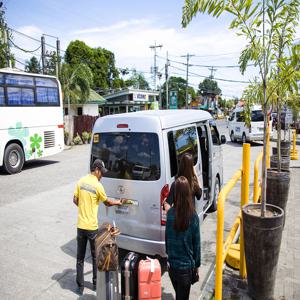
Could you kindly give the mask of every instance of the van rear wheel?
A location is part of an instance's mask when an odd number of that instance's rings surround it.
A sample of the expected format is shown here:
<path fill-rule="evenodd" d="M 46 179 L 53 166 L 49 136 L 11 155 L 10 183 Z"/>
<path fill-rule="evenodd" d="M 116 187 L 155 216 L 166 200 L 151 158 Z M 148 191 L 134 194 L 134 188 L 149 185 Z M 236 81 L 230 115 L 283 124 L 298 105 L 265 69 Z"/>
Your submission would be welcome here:
<path fill-rule="evenodd" d="M 234 132 L 232 131 L 230 135 L 231 142 L 236 142 L 236 140 L 234 136 Z"/>
<path fill-rule="evenodd" d="M 220 181 L 218 177 L 216 177 L 214 191 L 213 201 L 211 206 L 211 210 L 212 212 L 217 210 L 218 198 L 220 191 Z"/>
<path fill-rule="evenodd" d="M 7 173 L 12 174 L 18 173 L 22 170 L 24 163 L 24 159 L 25 161 L 23 150 L 20 145 L 16 144 L 17 143 L 12 143 L 6 147 L 4 154 L 4 168 Z"/>

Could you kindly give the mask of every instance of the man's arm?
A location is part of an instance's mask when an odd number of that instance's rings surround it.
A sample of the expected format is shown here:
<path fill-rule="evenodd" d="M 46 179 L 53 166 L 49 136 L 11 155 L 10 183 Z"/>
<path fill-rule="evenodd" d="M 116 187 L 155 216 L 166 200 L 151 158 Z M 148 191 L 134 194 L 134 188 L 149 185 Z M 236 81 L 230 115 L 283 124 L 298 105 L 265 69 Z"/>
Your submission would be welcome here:
<path fill-rule="evenodd" d="M 109 207 L 110 206 L 121 206 L 123 202 L 123 199 L 117 200 L 117 201 L 109 199 L 105 199 L 107 200 L 103 202 L 105 205 Z"/>
<path fill-rule="evenodd" d="M 75 196 L 73 196 L 73 202 L 77 207 L 78 205 L 78 198 Z"/>

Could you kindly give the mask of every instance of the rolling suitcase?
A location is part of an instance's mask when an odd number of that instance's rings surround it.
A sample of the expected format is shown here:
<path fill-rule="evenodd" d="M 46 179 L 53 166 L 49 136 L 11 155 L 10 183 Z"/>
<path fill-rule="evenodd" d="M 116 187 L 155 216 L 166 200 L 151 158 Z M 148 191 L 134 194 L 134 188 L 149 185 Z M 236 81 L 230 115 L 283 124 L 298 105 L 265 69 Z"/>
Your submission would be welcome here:
<path fill-rule="evenodd" d="M 161 300 L 161 267 L 159 262 L 157 259 L 153 259 L 147 258 L 147 260 L 141 260 L 139 264 L 138 273 L 138 280 L 139 300 L 147 299 L 148 300 Z"/>
<path fill-rule="evenodd" d="M 129 252 L 124 258 L 121 264 L 121 286 L 122 300 L 138 300 L 138 271 L 139 255 L 133 252 Z"/>
<path fill-rule="evenodd" d="M 97 296 L 97 300 L 120 300 L 119 281 L 118 275 L 119 271 L 111 271 L 99 272 L 98 270 L 97 277 L 97 290 L 96 294 Z"/>

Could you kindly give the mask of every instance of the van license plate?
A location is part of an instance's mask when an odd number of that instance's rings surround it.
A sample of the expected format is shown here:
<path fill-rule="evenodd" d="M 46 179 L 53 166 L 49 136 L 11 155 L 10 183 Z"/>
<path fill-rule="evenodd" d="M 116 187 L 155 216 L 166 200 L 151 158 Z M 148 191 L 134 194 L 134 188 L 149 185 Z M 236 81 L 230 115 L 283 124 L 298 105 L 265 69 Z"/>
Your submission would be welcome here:
<path fill-rule="evenodd" d="M 119 206 L 121 207 L 116 207 L 115 211 L 117 215 L 118 214 L 128 214 L 129 212 L 129 206 Z"/>

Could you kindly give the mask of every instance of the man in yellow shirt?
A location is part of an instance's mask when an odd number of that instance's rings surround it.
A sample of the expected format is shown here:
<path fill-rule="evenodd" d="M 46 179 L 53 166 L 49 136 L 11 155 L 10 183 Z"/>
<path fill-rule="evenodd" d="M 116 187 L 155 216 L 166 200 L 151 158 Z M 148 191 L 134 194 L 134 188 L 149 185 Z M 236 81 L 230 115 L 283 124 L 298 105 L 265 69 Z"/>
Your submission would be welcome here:
<path fill-rule="evenodd" d="M 91 173 L 80 179 L 77 184 L 74 193 L 73 201 L 76 206 L 78 206 L 77 240 L 77 260 L 76 269 L 77 273 L 76 280 L 78 287 L 77 293 L 81 295 L 83 294 L 84 284 L 84 275 L 83 271 L 84 267 L 84 262 L 87 242 L 88 240 L 90 244 L 93 266 L 93 289 L 96 290 L 96 284 L 97 272 L 95 248 L 95 240 L 98 230 L 98 209 L 100 201 L 104 203 L 107 206 L 122 205 L 122 200 L 114 201 L 107 198 L 103 185 L 99 182 L 102 177 L 107 171 L 103 161 L 97 158 L 93 163 L 91 169 Z"/>

